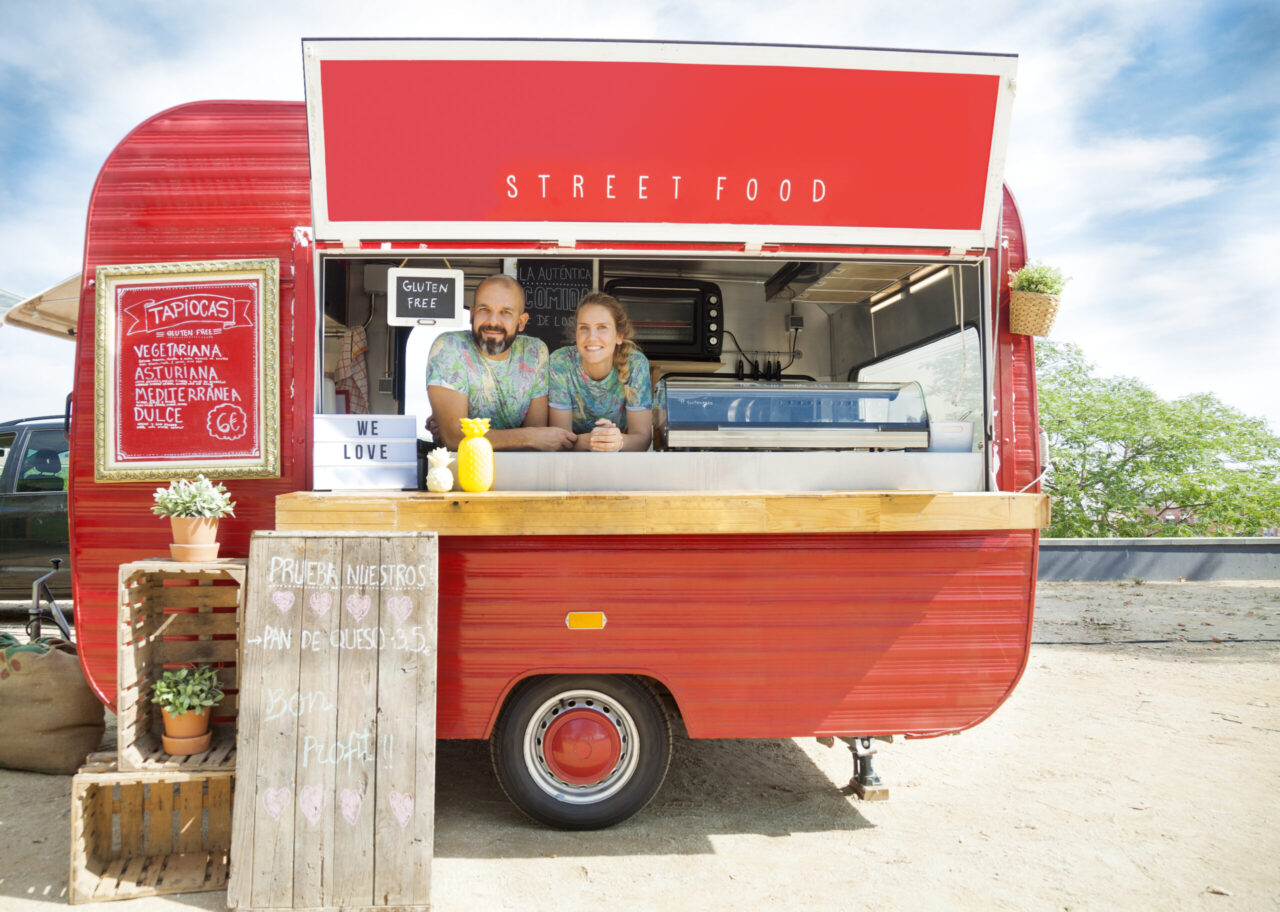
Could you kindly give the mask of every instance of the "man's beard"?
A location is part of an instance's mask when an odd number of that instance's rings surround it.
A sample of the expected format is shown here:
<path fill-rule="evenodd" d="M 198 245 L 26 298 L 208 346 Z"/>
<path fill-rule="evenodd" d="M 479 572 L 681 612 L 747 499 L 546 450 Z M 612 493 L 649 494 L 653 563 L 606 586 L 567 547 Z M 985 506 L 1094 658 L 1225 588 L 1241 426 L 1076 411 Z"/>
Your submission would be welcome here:
<path fill-rule="evenodd" d="M 507 334 L 505 328 L 499 325 L 486 325 L 473 329 L 473 338 L 478 348 L 485 354 L 491 357 L 505 353 L 514 342 L 515 333 Z M 499 340 L 484 337 L 483 332 L 487 330 L 495 330 L 503 333 L 503 337 Z"/>

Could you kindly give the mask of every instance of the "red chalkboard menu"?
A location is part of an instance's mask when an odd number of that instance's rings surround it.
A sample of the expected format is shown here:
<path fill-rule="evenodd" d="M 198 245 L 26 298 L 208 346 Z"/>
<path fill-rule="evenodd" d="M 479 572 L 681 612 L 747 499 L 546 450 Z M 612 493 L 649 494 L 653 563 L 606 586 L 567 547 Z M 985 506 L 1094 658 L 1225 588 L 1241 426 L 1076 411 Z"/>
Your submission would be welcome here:
<path fill-rule="evenodd" d="M 202 473 L 211 477 L 279 476 L 277 383 L 278 315 L 278 263 L 277 259 L 99 267 L 96 280 L 96 477 L 100 480 L 130 481 Z"/>

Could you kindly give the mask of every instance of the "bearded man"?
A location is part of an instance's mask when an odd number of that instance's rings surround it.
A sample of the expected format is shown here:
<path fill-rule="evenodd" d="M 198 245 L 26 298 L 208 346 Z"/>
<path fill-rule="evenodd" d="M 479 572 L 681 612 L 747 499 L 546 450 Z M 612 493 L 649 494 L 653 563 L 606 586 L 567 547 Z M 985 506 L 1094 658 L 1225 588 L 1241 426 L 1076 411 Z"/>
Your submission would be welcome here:
<path fill-rule="evenodd" d="M 427 393 L 434 414 L 429 424 L 438 441 L 454 451 L 463 438 L 460 418 L 490 418 L 490 431 L 486 436 L 495 450 L 527 449 L 552 451 L 572 449 L 577 435 L 548 425 L 548 349 L 542 340 L 521 334 L 530 316 L 525 311 L 525 293 L 519 282 L 501 273 L 484 279 L 476 289 L 471 310 L 471 330 L 442 333 L 431 346 L 426 373 Z"/>

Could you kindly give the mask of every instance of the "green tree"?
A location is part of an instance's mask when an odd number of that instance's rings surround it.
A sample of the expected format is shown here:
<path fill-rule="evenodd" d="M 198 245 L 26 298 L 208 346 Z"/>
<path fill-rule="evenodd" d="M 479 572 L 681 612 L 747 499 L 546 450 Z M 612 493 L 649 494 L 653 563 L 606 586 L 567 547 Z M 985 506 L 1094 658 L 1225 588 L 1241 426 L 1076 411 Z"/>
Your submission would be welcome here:
<path fill-rule="evenodd" d="M 1256 534 L 1260 529 L 1280 525 L 1280 440 L 1262 419 L 1247 416 L 1209 394 L 1198 394 L 1166 402 L 1135 378 L 1098 376 L 1077 345 L 1038 341 L 1035 349 L 1041 425 L 1048 434 L 1051 466 L 1043 488 L 1052 496 L 1053 516 L 1047 535 L 1057 537 L 1116 537 Z"/>

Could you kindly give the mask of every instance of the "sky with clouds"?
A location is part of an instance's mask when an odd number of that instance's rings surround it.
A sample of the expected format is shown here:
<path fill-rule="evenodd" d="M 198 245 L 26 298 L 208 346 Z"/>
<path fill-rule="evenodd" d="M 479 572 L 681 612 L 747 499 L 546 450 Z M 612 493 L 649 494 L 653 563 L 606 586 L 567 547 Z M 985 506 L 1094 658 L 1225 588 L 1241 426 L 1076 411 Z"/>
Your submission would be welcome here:
<path fill-rule="evenodd" d="M 1017 53 L 1020 61 L 1005 179 L 1020 202 L 1031 256 L 1060 265 L 1071 279 L 1052 338 L 1079 344 L 1104 373 L 1136 376 L 1168 398 L 1205 390 L 1280 429 L 1280 294 L 1272 275 L 1280 241 L 1280 4 L 1273 0 L 1077 0 L 1071 3 L 928 0 L 910 2 L 715 0 L 606 4 L 593 0 L 534 2 L 247 2 L 5 0 L 6 33 L 0 42 L 0 288 L 26 297 L 80 270 L 86 208 L 98 170 L 116 143 L 146 117 L 178 103 L 211 98 L 302 99 L 301 37 L 580 37 L 797 43 Z M 59 411 L 71 383 L 72 344 L 5 326 L 0 333 L 0 419 Z"/>

